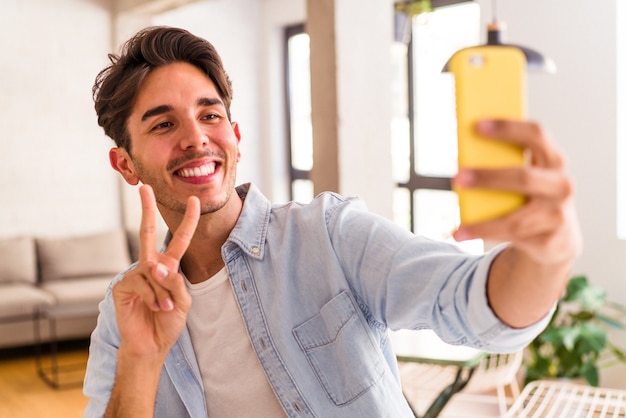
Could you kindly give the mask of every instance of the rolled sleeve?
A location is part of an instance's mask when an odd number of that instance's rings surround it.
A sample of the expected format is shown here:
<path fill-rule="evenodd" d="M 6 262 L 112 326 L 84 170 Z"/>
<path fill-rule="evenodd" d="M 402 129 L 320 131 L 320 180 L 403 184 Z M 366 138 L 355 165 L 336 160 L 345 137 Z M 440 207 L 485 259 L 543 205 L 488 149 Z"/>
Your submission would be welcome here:
<path fill-rule="evenodd" d="M 469 290 L 468 305 L 468 318 L 470 326 L 474 329 L 479 339 L 482 343 L 480 348 L 487 351 L 503 353 L 519 351 L 529 344 L 536 336 L 543 331 L 548 324 L 556 307 L 556 302 L 549 312 L 539 321 L 525 328 L 515 328 L 511 327 L 499 319 L 491 308 L 487 296 L 487 280 L 490 267 L 495 258 L 507 245 L 502 244 L 486 254 L 477 267 L 472 285 Z"/>

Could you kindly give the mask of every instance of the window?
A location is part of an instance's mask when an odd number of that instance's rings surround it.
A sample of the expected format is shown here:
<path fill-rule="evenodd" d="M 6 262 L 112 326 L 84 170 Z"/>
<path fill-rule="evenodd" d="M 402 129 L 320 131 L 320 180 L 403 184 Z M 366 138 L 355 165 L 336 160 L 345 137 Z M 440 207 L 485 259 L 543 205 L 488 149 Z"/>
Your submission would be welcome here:
<path fill-rule="evenodd" d="M 480 10 L 478 4 L 469 1 L 462 4 L 438 8 L 433 12 L 420 14 L 413 19 L 411 40 L 408 47 L 402 43 L 395 44 L 392 51 L 394 62 L 392 135 L 393 175 L 397 186 L 394 193 L 394 221 L 418 234 L 427 236 L 437 240 L 452 241 L 451 234 L 459 222 L 457 195 L 451 189 L 450 178 L 456 174 L 456 121 L 454 105 L 454 80 L 451 74 L 442 72 L 444 65 L 454 52 L 463 47 L 480 44 Z M 461 243 L 469 251 L 479 252 L 483 251 L 482 240 Z"/>
<path fill-rule="evenodd" d="M 459 222 L 457 196 L 451 189 L 450 178 L 456 173 L 456 120 L 454 108 L 454 83 L 452 75 L 441 71 L 447 61 L 457 49 L 480 43 L 480 9 L 477 3 L 465 0 L 442 0 L 433 4 L 446 4 L 450 6 L 436 8 L 434 12 L 419 15 L 412 21 L 412 38 L 409 45 L 399 42 L 392 45 L 393 72 L 392 90 L 393 102 L 392 134 L 393 176 L 396 186 L 393 197 L 394 221 L 418 234 L 441 240 L 452 241 L 451 234 Z M 313 165 L 309 52 L 309 39 L 302 24 L 285 29 L 286 92 L 287 96 L 289 168 L 292 200 L 307 202 L 313 198 L 313 185 L 309 175 Z M 459 244 L 473 252 L 483 252 L 483 244 L 480 239 Z"/>
<path fill-rule="evenodd" d="M 313 150 L 311 112 L 310 71 L 310 59 L 309 36 L 305 33 L 303 25 L 287 27 L 285 34 L 286 41 L 285 46 L 287 110 L 288 132 L 288 141 L 290 184 L 290 199 L 302 202 L 308 202 L 312 200 L 314 192 L 313 183 L 310 179 L 310 173 L 313 166 Z"/>

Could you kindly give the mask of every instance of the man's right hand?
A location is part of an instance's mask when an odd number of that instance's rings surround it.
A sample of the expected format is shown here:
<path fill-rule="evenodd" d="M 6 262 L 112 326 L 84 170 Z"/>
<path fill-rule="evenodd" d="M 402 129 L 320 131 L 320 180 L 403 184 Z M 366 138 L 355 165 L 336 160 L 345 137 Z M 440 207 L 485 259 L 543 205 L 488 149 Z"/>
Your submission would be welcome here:
<path fill-rule="evenodd" d="M 116 378 L 105 414 L 105 418 L 148 418 L 154 416 L 154 408 L 159 379 L 168 353 L 185 326 L 187 314 L 191 304 L 191 299 L 179 270 L 180 262 L 192 239 L 200 217 L 200 203 L 196 196 L 189 197 L 184 216 L 164 253 L 158 253 L 155 243 L 156 229 L 156 203 L 152 187 L 145 185 L 140 188 L 142 207 L 142 217 L 140 229 L 140 252 L 137 266 L 126 274 L 112 289 L 121 341 L 117 354 Z"/>
<path fill-rule="evenodd" d="M 169 350 L 178 338 L 186 323 L 187 313 L 191 304 L 191 298 L 185 285 L 183 276 L 179 272 L 180 262 L 192 239 L 200 216 L 200 206 L 198 198 L 193 196 L 188 199 L 187 206 L 182 222 L 173 234 L 172 238 L 164 253 L 160 254 L 155 247 L 156 227 L 156 202 L 152 188 L 144 184 L 140 189 L 142 208 L 142 216 L 139 234 L 140 240 L 139 260 L 136 268 L 130 271 L 113 288 L 113 296 L 116 310 L 117 322 L 121 338 L 121 350 L 132 357 L 138 356 L 163 361 Z"/>

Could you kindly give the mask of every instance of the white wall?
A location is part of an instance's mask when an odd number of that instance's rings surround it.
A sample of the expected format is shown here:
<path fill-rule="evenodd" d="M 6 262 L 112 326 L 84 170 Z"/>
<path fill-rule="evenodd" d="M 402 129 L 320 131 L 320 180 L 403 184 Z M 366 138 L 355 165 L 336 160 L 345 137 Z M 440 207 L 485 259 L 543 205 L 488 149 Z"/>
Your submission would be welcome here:
<path fill-rule="evenodd" d="M 258 127 L 260 118 L 259 111 L 260 106 L 259 89 L 260 81 L 259 70 L 262 66 L 260 28 L 261 3 L 256 0 L 212 0 L 193 4 L 156 16 L 153 20 L 154 24 L 182 27 L 210 41 L 221 55 L 225 67 L 233 84 L 233 101 L 231 107 L 232 119 L 239 122 L 242 138 L 240 144 L 242 159 L 238 169 L 238 183 L 249 181 L 258 181 L 262 176 L 262 167 L 256 163 L 261 147 Z"/>
<path fill-rule="evenodd" d="M 0 236 L 33 234 L 53 236 L 103 230 L 120 224 L 120 214 L 116 176 L 109 170 L 107 151 L 109 143 L 97 125 L 91 97 L 91 87 L 96 74 L 105 63 L 110 46 L 110 17 L 105 0 L 3 0 L 0 7 L 0 122 L 2 126 L 0 164 L 0 189 L 2 193 L 0 208 Z"/>
<path fill-rule="evenodd" d="M 261 116 L 259 128 L 263 141 L 262 151 L 259 156 L 262 161 L 265 192 L 270 196 L 274 202 L 284 202 L 288 200 L 290 188 L 286 160 L 287 151 L 286 147 L 287 141 L 284 84 L 285 75 L 283 62 L 284 27 L 302 23 L 306 20 L 306 5 L 305 0 L 291 0 L 288 4 L 283 0 L 263 0 L 263 12 L 261 27 L 263 65 L 259 70 L 261 83 L 259 91 Z"/>
<path fill-rule="evenodd" d="M 0 165 L 0 187 L 3 193 L 0 209 L 0 237 L 22 234 L 57 235 L 105 229 L 122 223 L 117 176 L 108 166 L 107 151 L 112 144 L 97 125 L 91 97 L 91 86 L 96 73 L 106 65 L 106 54 L 113 49 L 112 18 L 108 0 L 3 0 L 0 4 L 0 34 L 5 41 L 0 42 L 0 118 L 2 122 Z M 616 160 L 617 120 L 623 117 L 616 107 L 617 0 L 607 0 L 590 8 L 587 0 L 501 0 L 498 4 L 499 15 L 508 25 L 508 40 L 541 50 L 557 61 L 557 75 L 530 75 L 530 116 L 543 121 L 566 154 L 576 185 L 576 198 L 585 237 L 585 250 L 574 272 L 588 274 L 591 280 L 607 288 L 611 298 L 621 300 L 626 292 L 626 282 L 623 278 L 626 244 L 616 238 Z M 242 158 L 239 181 L 254 180 L 272 199 L 283 200 L 282 153 L 282 70 L 280 62 L 282 51 L 275 45 L 282 37 L 280 25 L 304 19 L 304 0 L 206 0 L 154 18 L 157 23 L 180 24 L 213 41 L 221 53 L 234 84 L 233 117 L 242 124 Z M 626 388 L 622 365 L 603 373 L 602 384 Z M 485 17 L 489 18 L 490 2 L 483 0 Z M 341 25 L 360 24 L 357 19 L 340 22 Z"/>
<path fill-rule="evenodd" d="M 258 185 L 265 194 L 283 196 L 289 185 L 284 181 L 274 185 L 275 180 L 287 178 L 284 149 L 285 135 L 283 80 L 283 30 L 286 25 L 304 22 L 305 17 L 304 0 L 209 0 L 192 4 L 155 17 L 152 23 L 182 27 L 212 42 L 220 54 L 233 84 L 232 118 L 239 123 L 242 138 L 240 145 L 242 157 L 238 170 L 238 183 L 251 181 Z"/>
<path fill-rule="evenodd" d="M 232 119 L 240 123 L 242 160 L 239 165 L 237 183 L 252 181 L 262 186 L 263 182 L 263 168 L 258 157 L 261 153 L 259 129 L 259 104 L 258 87 L 261 83 L 258 71 L 260 67 L 260 3 L 255 0 L 210 0 L 191 3 L 166 12 L 151 16 L 139 16 L 132 14 L 123 16 L 117 27 L 116 38 L 120 44 L 142 27 L 150 25 L 162 25 L 180 27 L 208 40 L 215 46 L 222 58 L 225 67 L 233 84 L 234 97 L 231 106 Z M 130 229 L 137 229 L 140 222 L 140 202 L 137 189 L 122 182 L 122 187 L 124 198 L 122 203 L 125 222 Z M 245 65 L 238 64 L 243 60 Z"/>
<path fill-rule="evenodd" d="M 591 8 L 585 0 L 526 0 L 522 1 L 498 1 L 498 15 L 508 25 L 508 41 L 532 47 L 543 52 L 555 61 L 558 72 L 554 75 L 529 75 L 529 109 L 531 117 L 545 123 L 554 139 L 565 153 L 575 182 L 577 204 L 585 241 L 584 253 L 576 265 L 575 273 L 587 274 L 591 281 L 607 289 L 610 299 L 623 302 L 626 291 L 625 271 L 626 267 L 626 243 L 617 238 L 616 190 L 626 184 L 616 184 L 617 120 L 625 117 L 626 109 L 617 109 L 617 4 L 618 0 L 605 0 Z M 626 388 L 626 381 L 623 377 L 626 366 L 620 366 L 602 371 L 601 380 L 602 385 Z M 625 332 L 614 333 L 614 338 L 626 346 Z M 489 12 L 489 2 L 485 2 L 485 11 Z M 485 18 L 490 19 L 489 13 L 485 13 Z"/>
<path fill-rule="evenodd" d="M 237 183 L 253 182 L 269 197 L 276 201 L 287 201 L 289 187 L 285 158 L 285 131 L 282 53 L 283 28 L 288 25 L 303 22 L 305 18 L 304 0 L 208 0 L 193 3 L 149 18 L 138 16 L 125 16 L 123 24 L 118 27 L 117 37 L 121 43 L 135 31 L 148 24 L 174 26 L 184 28 L 214 44 L 221 56 L 225 67 L 233 84 L 232 118 L 239 123 L 242 138 L 240 145 L 242 156 L 238 169 Z M 132 228 L 136 228 L 140 221 L 140 203 L 135 188 L 123 184 L 123 210 L 126 222 Z"/>

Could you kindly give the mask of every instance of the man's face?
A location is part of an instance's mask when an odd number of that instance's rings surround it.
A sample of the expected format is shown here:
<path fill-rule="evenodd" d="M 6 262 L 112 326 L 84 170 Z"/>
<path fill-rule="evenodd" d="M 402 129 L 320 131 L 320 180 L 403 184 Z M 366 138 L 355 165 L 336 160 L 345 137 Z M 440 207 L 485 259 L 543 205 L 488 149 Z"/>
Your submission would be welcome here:
<path fill-rule="evenodd" d="M 236 175 L 236 166 L 240 156 L 238 145 L 240 138 L 237 124 L 229 122 L 226 110 L 213 82 L 196 67 L 187 63 L 174 63 L 153 70 L 142 82 L 129 118 L 127 122 L 127 127 L 131 140 L 131 155 L 119 148 L 111 150 L 110 159 L 114 168 L 119 171 L 131 185 L 140 181 L 153 187 L 157 201 L 161 208 L 184 214 L 188 195 L 199 196 L 203 214 L 217 211 L 227 203 L 234 190 Z"/>

